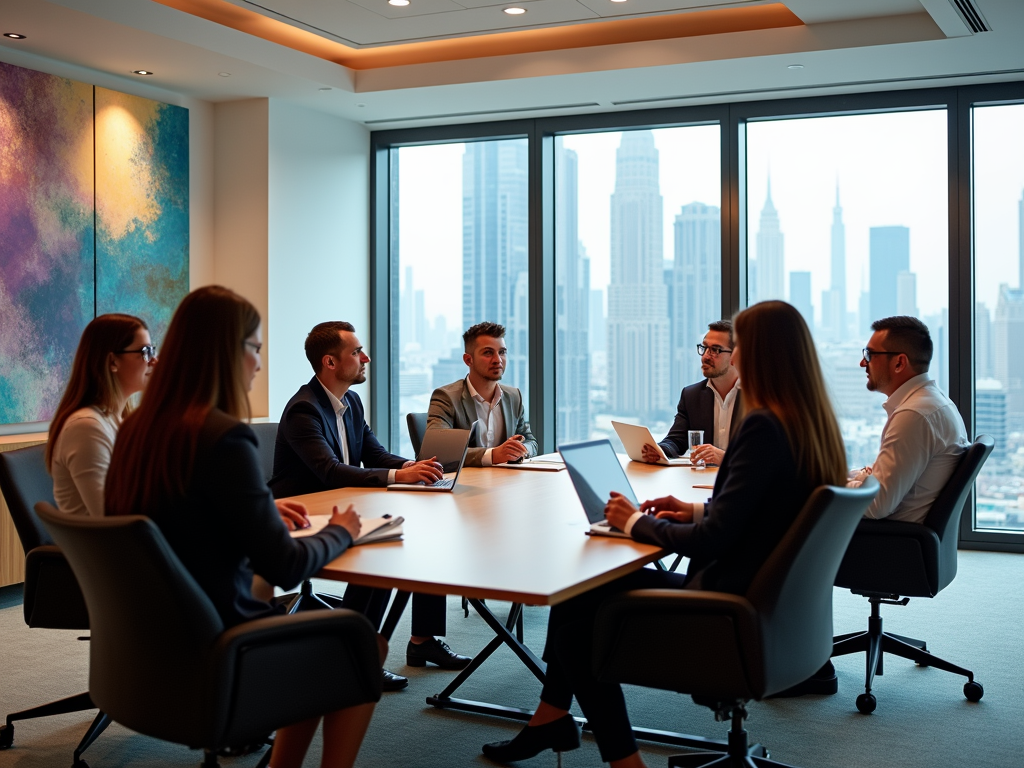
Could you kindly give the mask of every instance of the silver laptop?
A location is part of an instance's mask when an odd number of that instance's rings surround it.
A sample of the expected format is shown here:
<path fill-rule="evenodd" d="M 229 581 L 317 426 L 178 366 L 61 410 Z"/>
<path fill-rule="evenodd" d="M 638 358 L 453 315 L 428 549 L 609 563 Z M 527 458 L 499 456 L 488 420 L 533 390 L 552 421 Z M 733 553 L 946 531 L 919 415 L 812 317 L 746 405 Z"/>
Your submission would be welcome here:
<path fill-rule="evenodd" d="M 591 526 L 590 533 L 598 535 L 629 538 L 624 532 L 611 526 L 605 519 L 604 509 L 612 491 L 617 491 L 638 507 L 638 501 L 609 440 L 604 439 L 563 445 L 558 449 L 566 465 L 568 472 Z"/>
<path fill-rule="evenodd" d="M 449 492 L 453 491 L 465 460 L 470 440 L 478 422 L 474 422 L 470 429 L 437 429 L 427 430 L 418 455 L 418 460 L 433 457 L 441 464 L 446 475 L 433 484 L 413 483 L 396 483 L 387 486 L 387 490 L 433 492 Z"/>
<path fill-rule="evenodd" d="M 657 464 L 668 466 L 691 466 L 689 458 L 679 458 L 671 459 L 667 457 L 664 451 L 653 437 L 646 426 L 623 423 L 612 420 L 612 424 L 630 459 L 639 462 L 644 462 L 642 449 L 644 445 L 650 445 L 656 450 L 660 458 Z"/>

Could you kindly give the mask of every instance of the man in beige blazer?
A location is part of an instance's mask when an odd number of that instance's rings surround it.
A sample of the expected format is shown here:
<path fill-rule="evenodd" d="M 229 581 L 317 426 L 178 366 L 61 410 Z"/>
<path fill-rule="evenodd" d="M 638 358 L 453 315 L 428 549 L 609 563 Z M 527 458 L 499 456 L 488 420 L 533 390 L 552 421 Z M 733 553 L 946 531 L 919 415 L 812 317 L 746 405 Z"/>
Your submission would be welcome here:
<path fill-rule="evenodd" d="M 504 342 L 505 328 L 499 324 L 484 322 L 471 327 L 463 335 L 465 347 L 464 361 L 470 369 L 466 378 L 434 390 L 429 404 L 427 429 L 470 429 L 474 421 L 479 421 L 477 431 L 472 435 L 465 462 L 466 466 L 492 466 L 538 454 L 538 444 L 525 417 L 521 392 L 516 388 L 499 384 L 507 363 L 507 349 Z"/>

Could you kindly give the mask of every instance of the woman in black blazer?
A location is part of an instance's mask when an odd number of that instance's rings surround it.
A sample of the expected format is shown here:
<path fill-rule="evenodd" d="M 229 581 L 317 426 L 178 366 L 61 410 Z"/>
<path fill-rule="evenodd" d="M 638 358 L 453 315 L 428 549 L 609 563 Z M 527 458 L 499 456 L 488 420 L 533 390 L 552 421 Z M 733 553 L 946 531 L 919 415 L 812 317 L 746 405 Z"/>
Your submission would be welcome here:
<path fill-rule="evenodd" d="M 107 515 L 145 514 L 153 519 L 187 570 L 207 594 L 227 627 L 283 610 L 253 596 L 251 586 L 254 573 L 288 590 L 344 552 L 360 532 L 360 519 L 352 505 L 342 514 L 336 506 L 329 523 L 319 534 L 293 540 L 288 528 L 309 523 L 301 503 L 275 503 L 262 475 L 254 432 L 241 420 L 250 418 L 248 392 L 260 364 L 261 335 L 259 314 L 249 302 L 226 288 L 215 286 L 195 290 L 181 302 L 168 328 L 160 365 L 156 367 L 140 407 L 124 422 L 113 453 L 106 488 Z M 347 768 L 353 764 L 375 706 L 371 702 L 324 715 L 324 766 Z M 273 768 L 299 767 L 321 717 L 278 729 L 272 755 Z"/>
<path fill-rule="evenodd" d="M 564 752 L 579 746 L 579 732 L 569 710 L 574 695 L 589 720 L 603 759 L 615 768 L 640 768 L 645 765 L 637 750 L 620 685 L 598 681 L 591 670 L 593 623 L 599 604 L 614 591 L 651 588 L 703 589 L 742 594 L 795 519 L 811 492 L 820 484 L 844 485 L 846 476 L 845 449 L 834 412 L 829 401 L 811 335 L 798 310 L 782 301 L 760 303 L 736 315 L 733 360 L 740 372 L 748 411 L 718 472 L 711 502 L 705 506 L 682 502 L 671 496 L 643 502 L 638 509 L 619 494 L 613 494 L 605 509 L 607 520 L 639 541 L 657 545 L 692 558 L 687 575 L 644 569 L 551 608 L 544 658 L 548 667 L 540 704 L 528 725 L 513 740 L 484 745 L 484 754 L 500 762 L 523 760 L 548 748 Z"/>

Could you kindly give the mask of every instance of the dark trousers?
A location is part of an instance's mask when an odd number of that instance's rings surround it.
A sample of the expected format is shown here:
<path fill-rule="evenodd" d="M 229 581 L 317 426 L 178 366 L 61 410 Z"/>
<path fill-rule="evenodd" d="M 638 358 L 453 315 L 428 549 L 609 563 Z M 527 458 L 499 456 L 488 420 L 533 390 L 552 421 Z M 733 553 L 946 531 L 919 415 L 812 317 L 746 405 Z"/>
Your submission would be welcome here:
<path fill-rule="evenodd" d="M 637 751 L 620 684 L 601 681 L 594 676 L 592 666 L 594 624 L 598 606 L 611 595 L 625 590 L 659 588 L 683 588 L 686 575 L 648 569 L 642 569 L 551 608 L 546 643 L 543 657 L 547 664 L 546 679 L 541 694 L 541 700 L 559 709 L 569 710 L 574 695 L 590 724 L 604 762 L 622 759 Z"/>
<path fill-rule="evenodd" d="M 414 593 L 412 597 L 412 635 L 421 637 L 442 636 L 446 635 L 446 596 L 420 594 Z M 392 590 L 350 584 L 346 589 L 343 598 L 343 607 L 360 612 L 379 630 L 390 600 Z"/>

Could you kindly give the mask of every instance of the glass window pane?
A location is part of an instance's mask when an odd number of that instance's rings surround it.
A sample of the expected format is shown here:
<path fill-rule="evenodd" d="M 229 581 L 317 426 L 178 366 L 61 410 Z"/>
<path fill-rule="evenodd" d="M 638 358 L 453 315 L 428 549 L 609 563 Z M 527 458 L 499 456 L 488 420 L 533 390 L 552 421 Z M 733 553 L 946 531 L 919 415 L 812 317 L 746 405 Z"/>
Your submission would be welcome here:
<path fill-rule="evenodd" d="M 682 387 L 700 379 L 700 363 L 695 347 L 712 321 L 720 317 L 720 208 L 721 186 L 719 125 L 557 136 L 555 157 L 556 361 L 557 442 L 561 443 L 607 436 L 622 450 L 611 424 L 612 419 L 645 424 L 659 440 L 668 432 Z"/>
<path fill-rule="evenodd" d="M 973 149 L 974 161 L 973 200 L 975 268 L 975 419 L 976 433 L 992 435 L 996 445 L 978 480 L 974 526 L 978 529 L 1024 530 L 1024 339 L 1024 146 L 1019 139 L 1024 132 L 1024 104 L 973 108 Z"/>
<path fill-rule="evenodd" d="M 528 408 L 528 150 L 526 138 L 466 143 L 402 147 L 391 151 L 391 244 L 392 284 L 398 288 L 392 302 L 392 328 L 398 331 L 392 350 L 393 391 L 399 393 L 391 440 L 401 456 L 414 456 L 406 426 L 406 413 L 427 411 L 432 389 L 465 377 L 468 370 L 462 359 L 462 333 L 472 325 L 486 320 L 504 325 L 509 356 L 503 383 L 520 388 Z"/>
<path fill-rule="evenodd" d="M 929 373 L 948 394 L 948 191 L 947 116 L 945 110 L 775 120 L 747 124 L 747 180 L 748 303 L 771 299 L 785 299 L 801 310 L 812 329 L 841 425 L 851 468 L 873 463 L 886 417 L 881 394 L 868 391 L 860 359 L 874 320 L 900 314 L 917 316 L 929 326 L 935 349 Z"/>

